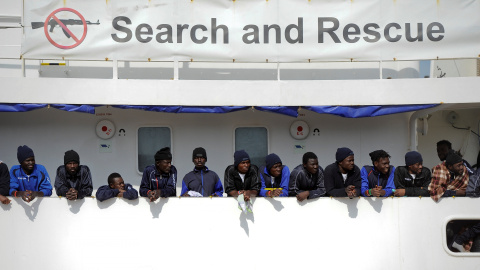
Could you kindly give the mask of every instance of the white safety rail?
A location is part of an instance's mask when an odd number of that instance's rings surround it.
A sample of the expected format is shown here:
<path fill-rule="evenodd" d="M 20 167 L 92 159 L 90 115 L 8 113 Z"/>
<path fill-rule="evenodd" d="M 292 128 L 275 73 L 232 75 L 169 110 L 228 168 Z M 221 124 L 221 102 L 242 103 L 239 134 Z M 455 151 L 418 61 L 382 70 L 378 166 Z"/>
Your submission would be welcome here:
<path fill-rule="evenodd" d="M 40 269 L 183 269 L 187 268 L 250 269 L 296 269 L 304 267 L 372 269 L 474 269 L 478 266 L 478 253 L 460 254 L 448 251 L 446 244 L 446 223 L 453 219 L 479 219 L 480 215 L 475 211 L 478 199 L 462 198 L 448 198 L 436 203 L 430 198 L 389 198 L 373 199 L 324 198 L 298 203 L 295 198 L 255 199 L 253 214 L 242 214 L 233 198 L 170 198 L 151 203 L 144 198 L 132 201 L 121 199 L 111 199 L 101 203 L 92 198 L 71 202 L 63 198 L 49 198 L 37 199 L 28 204 L 17 198 L 9 206 L 2 205 L 0 213 L 2 240 L 0 247 L 3 269 L 24 269 L 33 264 Z"/>

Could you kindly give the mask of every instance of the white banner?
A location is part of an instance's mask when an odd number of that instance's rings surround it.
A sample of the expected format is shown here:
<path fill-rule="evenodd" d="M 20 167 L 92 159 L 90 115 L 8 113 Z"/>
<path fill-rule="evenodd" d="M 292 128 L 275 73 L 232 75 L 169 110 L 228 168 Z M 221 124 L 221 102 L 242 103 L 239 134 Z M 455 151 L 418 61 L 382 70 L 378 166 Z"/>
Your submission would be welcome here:
<path fill-rule="evenodd" d="M 24 0 L 24 40 L 22 46 L 23 57 L 30 59 L 46 59 L 95 60 L 106 59 L 148 61 L 212 61 L 275 62 L 345 61 L 411 60 L 446 58 L 477 58 L 480 53 L 480 4 L 478 0 L 436 1 L 402 0 L 364 0 L 360 1 L 334 0 L 127 0 L 62 0 Z"/>

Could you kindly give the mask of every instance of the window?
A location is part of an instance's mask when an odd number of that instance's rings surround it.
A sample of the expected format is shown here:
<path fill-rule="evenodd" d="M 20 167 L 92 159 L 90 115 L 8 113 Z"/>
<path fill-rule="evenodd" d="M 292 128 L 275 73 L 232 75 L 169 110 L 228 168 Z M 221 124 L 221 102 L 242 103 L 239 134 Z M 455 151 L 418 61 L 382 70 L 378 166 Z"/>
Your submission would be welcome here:
<path fill-rule="evenodd" d="M 138 129 L 138 171 L 142 173 L 146 166 L 154 164 L 154 156 L 157 151 L 164 147 L 171 147 L 171 132 L 169 127 L 142 127 Z"/>
<path fill-rule="evenodd" d="M 466 255 L 475 256 L 474 253 L 480 252 L 480 219 L 453 219 L 448 221 L 446 225 L 445 235 L 446 237 L 445 241 L 449 252 L 453 252 L 453 254 L 458 256 L 462 256 Z M 454 241 L 459 242 L 464 244 L 463 247 L 470 249 L 470 252 L 464 253 L 459 251 L 452 246 Z"/>
<path fill-rule="evenodd" d="M 244 150 L 250 155 L 251 163 L 256 165 L 259 167 L 265 165 L 265 158 L 268 153 L 268 133 L 266 128 L 262 127 L 241 127 L 235 129 L 235 151 L 240 150 Z"/>

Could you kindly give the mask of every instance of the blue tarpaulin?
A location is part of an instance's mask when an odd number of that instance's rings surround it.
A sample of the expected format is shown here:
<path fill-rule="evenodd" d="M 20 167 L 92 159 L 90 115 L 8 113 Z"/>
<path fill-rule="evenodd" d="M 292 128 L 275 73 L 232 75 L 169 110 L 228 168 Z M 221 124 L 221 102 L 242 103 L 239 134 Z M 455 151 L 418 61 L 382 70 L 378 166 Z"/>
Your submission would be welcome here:
<path fill-rule="evenodd" d="M 44 108 L 48 106 L 48 104 L 14 104 L 4 103 L 0 105 L 0 112 L 25 112 L 34 110 Z M 91 105 L 79 105 L 59 104 L 51 104 L 50 107 L 66 111 L 70 111 L 87 113 L 94 114 L 95 112 L 95 106 Z"/>
<path fill-rule="evenodd" d="M 200 106 L 196 107 L 192 106 L 193 107 L 187 106 L 151 106 L 129 105 L 113 105 L 112 107 L 124 109 L 137 109 L 141 110 L 158 112 L 177 113 L 227 113 L 236 111 L 245 110 L 249 108 L 248 106 Z"/>
<path fill-rule="evenodd" d="M 394 114 L 407 112 L 421 110 L 430 108 L 440 105 L 438 104 L 427 104 L 423 105 L 396 105 L 374 106 L 307 106 L 302 108 L 316 112 L 322 114 L 331 114 L 343 117 L 350 118 L 354 118 L 371 117 Z"/>
<path fill-rule="evenodd" d="M 297 117 L 299 108 L 305 109 L 322 114 L 331 114 L 343 117 L 351 118 L 372 117 L 407 112 L 421 110 L 431 108 L 440 104 L 425 104 L 423 105 L 396 105 L 374 106 L 306 106 L 302 107 L 290 106 L 256 106 L 252 108 L 257 110 L 276 113 L 290 116 Z M 248 106 L 164 106 L 120 105 L 115 105 L 111 107 L 123 109 L 136 109 L 148 111 L 174 113 L 228 113 L 237 111 L 246 110 L 252 107 Z M 49 104 L 10 104 L 4 103 L 0 105 L 0 112 L 25 112 L 37 109 L 45 108 Z M 75 112 L 80 112 L 94 114 L 95 108 L 102 105 L 80 105 L 58 104 L 51 104 L 50 107 L 66 111 Z"/>

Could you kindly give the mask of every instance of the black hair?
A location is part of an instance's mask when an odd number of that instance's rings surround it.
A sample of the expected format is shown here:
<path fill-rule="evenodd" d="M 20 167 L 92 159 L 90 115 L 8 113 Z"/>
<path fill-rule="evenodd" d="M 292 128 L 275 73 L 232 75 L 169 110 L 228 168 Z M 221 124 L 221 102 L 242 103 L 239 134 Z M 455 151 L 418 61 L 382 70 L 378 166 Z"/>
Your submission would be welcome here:
<path fill-rule="evenodd" d="M 307 164 L 309 159 L 318 159 L 316 155 L 312 152 L 306 152 L 303 156 L 302 160 L 303 164 Z"/>
<path fill-rule="evenodd" d="M 111 186 L 109 185 L 114 184 L 114 181 L 112 181 L 116 178 L 120 178 L 122 176 L 119 173 L 115 172 L 113 173 L 111 173 L 108 177 L 108 185 Z"/>
<path fill-rule="evenodd" d="M 158 151 L 164 152 L 162 151 L 170 152 L 170 147 L 163 147 L 165 148 L 162 148 Z"/>
<path fill-rule="evenodd" d="M 390 158 L 390 156 L 386 151 L 382 150 L 377 150 L 370 153 L 369 154 L 371 158 L 372 162 L 378 161 L 382 158 Z"/>
<path fill-rule="evenodd" d="M 452 149 L 452 145 L 451 142 L 450 142 L 447 140 L 440 140 L 442 141 L 438 141 L 436 145 L 438 147 L 442 145 L 448 146 L 447 147 L 448 149 Z"/>

